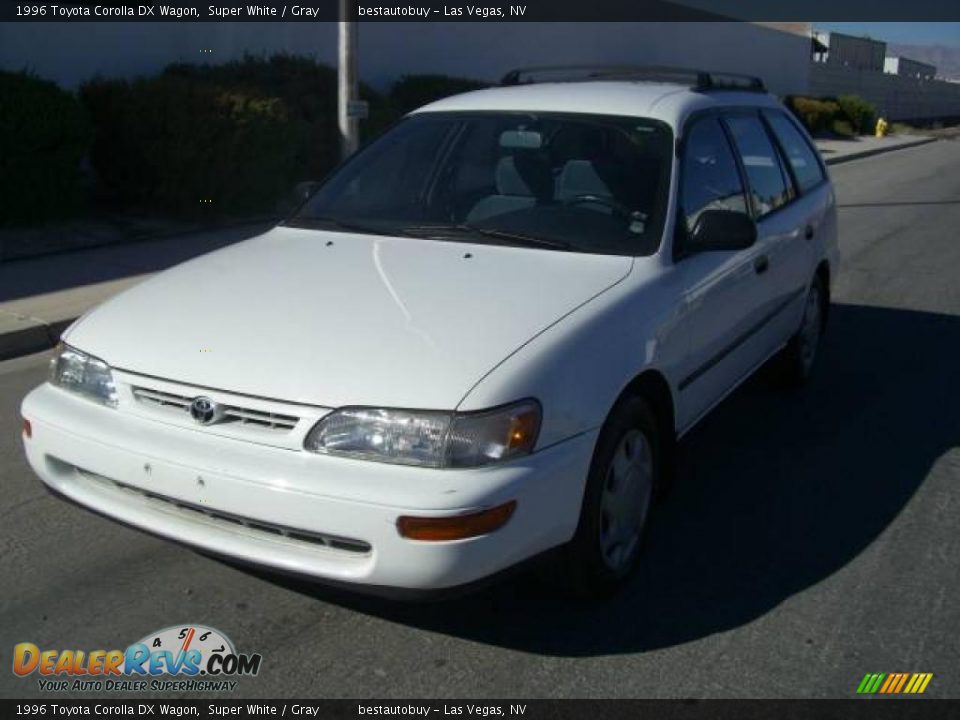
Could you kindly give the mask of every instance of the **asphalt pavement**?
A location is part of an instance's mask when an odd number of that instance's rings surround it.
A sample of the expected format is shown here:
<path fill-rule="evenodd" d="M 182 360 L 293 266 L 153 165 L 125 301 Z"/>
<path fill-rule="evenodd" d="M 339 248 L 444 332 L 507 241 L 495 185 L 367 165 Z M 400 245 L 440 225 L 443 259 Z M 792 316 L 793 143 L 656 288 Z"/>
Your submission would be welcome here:
<path fill-rule="evenodd" d="M 747 383 L 684 440 L 679 485 L 656 512 L 642 568 L 624 594 L 595 604 L 567 599 L 533 575 L 521 575 L 473 596 L 441 604 L 409 605 L 360 597 L 241 569 L 112 523 L 47 495 L 28 469 L 20 449 L 18 405 L 25 392 L 44 379 L 46 354 L 0 362 L 0 654 L 8 669 L 14 643 L 29 641 L 46 648 L 121 648 L 154 630 L 181 623 L 201 623 L 223 630 L 243 652 L 263 653 L 260 675 L 242 680 L 232 697 L 803 697 L 851 697 L 866 672 L 933 672 L 925 697 L 960 697 L 960 349 L 960 141 L 944 141 L 833 166 L 841 217 L 843 261 L 819 366 L 808 388 L 792 394 L 776 389 L 764 373 Z M 41 696 L 35 679 L 22 679 L 0 670 L 0 696 Z"/>

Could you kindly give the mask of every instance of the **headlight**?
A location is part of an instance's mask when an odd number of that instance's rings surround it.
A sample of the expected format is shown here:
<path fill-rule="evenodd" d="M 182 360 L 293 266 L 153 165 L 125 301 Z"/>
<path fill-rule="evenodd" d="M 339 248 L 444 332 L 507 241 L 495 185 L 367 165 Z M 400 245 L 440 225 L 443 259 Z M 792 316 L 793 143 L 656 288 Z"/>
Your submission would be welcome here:
<path fill-rule="evenodd" d="M 488 411 L 467 413 L 398 410 L 381 408 L 354 407 L 335 410 L 323 418 L 309 433 L 305 442 L 305 449 L 314 452 L 383 462 L 431 467 L 473 467 L 506 460 L 530 453 L 534 446 L 540 426 L 541 414 L 539 402 L 527 400 L 508 406 Z"/>
<path fill-rule="evenodd" d="M 90 356 L 60 342 L 51 363 L 50 382 L 54 385 L 79 394 L 107 406 L 117 407 L 117 395 L 110 368 L 106 363 L 94 357 Z"/>

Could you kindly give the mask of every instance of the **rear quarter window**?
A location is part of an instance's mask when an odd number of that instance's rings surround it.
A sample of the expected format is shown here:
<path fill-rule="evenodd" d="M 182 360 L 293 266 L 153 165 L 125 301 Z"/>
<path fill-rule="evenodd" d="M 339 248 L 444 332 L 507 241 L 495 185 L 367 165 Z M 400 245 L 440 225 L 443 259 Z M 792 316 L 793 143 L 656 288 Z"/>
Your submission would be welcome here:
<path fill-rule="evenodd" d="M 754 210 L 757 218 L 761 218 L 786 204 L 793 198 L 794 190 L 785 175 L 786 171 L 781 165 L 780 157 L 758 115 L 753 113 L 737 112 L 726 115 L 726 123 L 732 135 L 744 167 L 750 188 Z"/>
<path fill-rule="evenodd" d="M 825 178 L 822 167 L 814 151 L 806 140 L 790 119 L 781 112 L 775 111 L 764 111 L 764 115 L 778 140 L 786 156 L 800 191 L 805 192 L 822 182 Z"/>

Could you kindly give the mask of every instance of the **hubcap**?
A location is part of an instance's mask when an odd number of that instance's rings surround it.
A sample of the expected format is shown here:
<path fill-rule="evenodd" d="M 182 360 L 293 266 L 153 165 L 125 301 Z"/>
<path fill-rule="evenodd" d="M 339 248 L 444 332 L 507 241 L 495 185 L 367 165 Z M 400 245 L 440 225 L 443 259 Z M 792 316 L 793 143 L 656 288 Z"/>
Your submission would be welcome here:
<path fill-rule="evenodd" d="M 801 359 L 805 371 L 809 371 L 812 366 L 817 350 L 821 332 L 821 310 L 820 293 L 818 284 L 813 283 L 808 294 L 800 337 L 800 351 Z"/>
<path fill-rule="evenodd" d="M 645 434 L 638 429 L 632 429 L 622 437 L 607 468 L 601 502 L 600 544 L 604 562 L 611 571 L 620 572 L 628 568 L 638 548 L 641 533 L 645 523 L 652 496 L 654 473 L 653 456 L 650 444 Z"/>

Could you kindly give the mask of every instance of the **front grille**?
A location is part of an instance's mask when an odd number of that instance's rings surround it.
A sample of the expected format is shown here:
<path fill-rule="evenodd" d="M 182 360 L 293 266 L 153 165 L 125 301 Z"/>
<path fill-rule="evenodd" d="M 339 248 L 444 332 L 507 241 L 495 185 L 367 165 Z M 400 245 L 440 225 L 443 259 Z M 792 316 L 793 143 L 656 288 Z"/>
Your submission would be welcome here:
<path fill-rule="evenodd" d="M 242 425 L 252 425 L 271 430 L 285 432 L 293 429 L 299 421 L 299 417 L 260 410 L 244 407 L 225 405 L 222 418 L 218 424 L 229 423 L 238 423 Z M 171 408 L 188 414 L 193 397 L 176 394 L 140 386 L 134 386 L 131 391 L 138 402 Z"/>
<path fill-rule="evenodd" d="M 207 520 L 225 526 L 240 526 L 256 532 L 360 555 L 371 552 L 371 545 L 364 541 L 311 531 L 292 528 L 232 514 L 187 502 L 131 486 L 106 477 L 77 468 L 77 472 L 87 479 L 102 483 L 106 483 L 119 489 L 178 510 L 201 516 Z"/>

